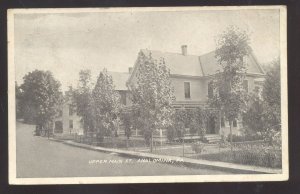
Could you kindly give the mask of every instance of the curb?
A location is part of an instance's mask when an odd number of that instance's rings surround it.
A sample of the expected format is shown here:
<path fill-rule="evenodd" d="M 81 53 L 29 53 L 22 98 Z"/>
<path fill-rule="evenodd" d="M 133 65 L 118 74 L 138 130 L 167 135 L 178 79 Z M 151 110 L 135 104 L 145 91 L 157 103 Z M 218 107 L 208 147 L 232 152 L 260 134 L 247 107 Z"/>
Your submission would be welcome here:
<path fill-rule="evenodd" d="M 137 152 L 133 151 L 110 148 L 99 147 L 78 143 L 69 140 L 67 141 L 50 138 L 49 140 L 60 142 L 67 145 L 81 148 L 96 151 L 107 153 L 116 153 L 122 156 L 125 156 L 133 158 L 146 159 L 150 159 L 153 161 L 161 162 L 165 162 L 165 164 L 170 164 L 181 165 L 194 168 L 203 168 L 215 170 L 221 170 L 227 172 L 238 174 L 281 174 L 283 169 L 275 169 L 253 166 L 245 165 L 229 163 L 214 161 L 202 160 L 187 158 L 178 157 L 174 156 L 160 155 L 149 153 Z"/>

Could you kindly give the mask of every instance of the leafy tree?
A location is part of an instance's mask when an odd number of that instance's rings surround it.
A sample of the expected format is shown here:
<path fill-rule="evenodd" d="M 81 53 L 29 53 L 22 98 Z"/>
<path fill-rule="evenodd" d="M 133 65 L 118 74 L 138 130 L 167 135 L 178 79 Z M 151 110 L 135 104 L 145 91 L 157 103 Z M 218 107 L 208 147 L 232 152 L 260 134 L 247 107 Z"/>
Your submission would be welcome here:
<path fill-rule="evenodd" d="M 94 130 L 94 106 L 93 102 L 92 89 L 91 74 L 90 70 L 81 70 L 79 73 L 79 80 L 77 88 L 75 89 L 73 93 L 73 97 L 75 102 L 77 114 L 81 117 L 81 121 L 83 124 L 84 134 L 86 135 L 88 131 L 93 132 Z"/>
<path fill-rule="evenodd" d="M 137 135 L 140 130 L 141 128 L 142 130 L 144 126 L 143 125 L 143 121 L 141 116 L 141 112 L 138 106 L 136 105 L 132 105 L 131 108 L 132 108 L 131 111 L 132 116 L 131 121 L 132 128 L 135 132 Z M 148 143 L 150 142 L 145 142 L 149 145 Z"/>
<path fill-rule="evenodd" d="M 105 135 L 114 136 L 116 133 L 119 121 L 120 101 L 118 93 L 115 91 L 113 82 L 112 77 L 108 74 L 106 69 L 103 70 L 99 75 L 95 86 L 92 93 L 94 102 L 95 114 L 95 122 L 99 138 L 102 139 Z"/>
<path fill-rule="evenodd" d="M 174 114 L 172 116 L 173 121 L 171 125 L 167 128 L 167 137 L 169 141 L 173 141 L 176 137 L 177 138 L 181 139 L 184 135 L 187 123 L 188 117 L 188 113 L 186 109 L 177 109 L 179 110 L 175 110 Z"/>
<path fill-rule="evenodd" d="M 243 116 L 243 121 L 248 130 L 253 131 L 261 135 L 265 140 L 271 144 L 274 142 L 274 139 L 278 139 L 280 136 L 281 123 L 280 86 L 280 67 L 279 60 L 275 60 L 272 64 L 268 65 L 268 70 L 265 81 L 263 86 L 262 95 L 257 91 L 251 96 L 250 105 L 248 110 Z"/>
<path fill-rule="evenodd" d="M 270 128 L 272 128 L 278 131 L 279 130 L 281 129 L 281 97 L 280 76 L 280 64 L 279 60 L 277 60 L 272 63 L 272 65 L 270 69 L 267 73 L 263 88 L 262 96 L 265 103 L 265 109 L 266 113 L 265 114 L 265 118 L 267 126 L 265 127 Z"/>
<path fill-rule="evenodd" d="M 132 112 L 128 111 L 122 111 L 121 114 L 121 118 L 124 128 L 125 136 L 127 137 L 126 140 L 126 144 L 128 148 L 128 141 L 132 133 L 132 120 L 131 122 L 132 118 Z"/>
<path fill-rule="evenodd" d="M 249 99 L 250 99 L 249 106 L 248 110 L 243 114 L 243 123 L 247 130 L 245 131 L 248 132 L 250 134 L 262 132 L 264 130 L 265 126 L 264 114 L 265 114 L 264 102 L 260 94 L 260 91 L 258 90 L 254 90 Z"/>
<path fill-rule="evenodd" d="M 152 152 L 153 144 L 153 134 L 154 130 L 159 129 L 166 128 L 170 125 L 172 121 L 171 116 L 173 114 L 173 110 L 171 104 L 174 99 L 173 90 L 171 86 L 170 73 L 169 69 L 166 67 L 164 59 L 160 59 L 159 61 L 153 59 L 151 55 L 147 56 L 141 52 L 138 57 L 137 66 L 138 69 L 137 74 L 137 83 L 129 85 L 129 88 L 132 94 L 132 100 L 134 105 L 136 105 L 140 112 L 139 116 L 140 122 L 143 122 L 144 136 L 147 141 L 151 140 L 150 147 Z"/>
<path fill-rule="evenodd" d="M 216 57 L 220 65 L 222 70 L 216 75 L 213 81 L 213 84 L 216 91 L 211 101 L 211 105 L 220 109 L 224 113 L 226 118 L 229 122 L 230 126 L 230 141 L 232 145 L 232 129 L 233 121 L 238 119 L 243 111 L 245 110 L 247 103 L 247 94 L 243 87 L 243 82 L 247 69 L 245 64 L 244 59 L 251 51 L 249 44 L 249 37 L 247 33 L 242 31 L 237 28 L 230 26 L 226 31 L 219 36 L 217 42 Z"/>
<path fill-rule="evenodd" d="M 209 113 L 210 114 L 208 110 L 206 110 L 199 108 L 195 108 L 197 109 L 192 110 L 191 121 L 190 127 L 190 131 L 192 134 L 196 134 L 198 135 L 203 139 L 206 133 L 207 123 L 209 117 Z"/>
<path fill-rule="evenodd" d="M 20 100 L 20 104 L 22 108 L 25 120 L 32 118 L 34 123 L 40 127 L 47 129 L 49 135 L 50 126 L 54 118 L 58 112 L 62 99 L 62 94 L 60 91 L 60 85 L 59 81 L 55 80 L 51 72 L 47 71 L 36 70 L 31 72 L 24 76 L 24 83 L 20 87 L 23 92 Z"/>

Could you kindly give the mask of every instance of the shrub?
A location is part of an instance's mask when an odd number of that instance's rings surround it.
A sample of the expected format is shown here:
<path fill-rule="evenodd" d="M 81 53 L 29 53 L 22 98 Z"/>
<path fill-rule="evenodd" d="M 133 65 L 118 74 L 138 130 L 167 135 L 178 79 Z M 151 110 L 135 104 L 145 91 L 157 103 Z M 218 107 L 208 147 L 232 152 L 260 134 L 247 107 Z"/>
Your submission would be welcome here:
<path fill-rule="evenodd" d="M 194 110 L 193 109 L 190 113 L 191 115 L 190 132 L 190 133 L 194 134 L 198 134 L 201 138 L 203 140 L 206 133 L 207 123 L 208 118 L 210 113 L 209 110 L 207 110 L 198 108 Z"/>
<path fill-rule="evenodd" d="M 187 114 L 187 110 L 185 109 L 177 109 L 179 110 L 175 110 L 174 114 L 172 116 L 172 125 L 167 128 L 167 137 L 169 141 L 173 141 L 175 138 L 179 138 L 183 137 L 184 133 L 185 133 L 185 129 L 188 118 Z"/>
<path fill-rule="evenodd" d="M 277 149 L 271 146 L 263 145 L 247 145 L 245 146 L 241 146 L 237 151 L 236 149 L 233 153 L 233 159 L 239 163 L 251 165 L 255 165 L 269 167 L 281 167 L 281 149 Z"/>
<path fill-rule="evenodd" d="M 219 148 L 225 148 L 230 146 L 230 143 L 229 143 L 224 135 L 221 135 L 221 139 L 219 143 Z"/>
<path fill-rule="evenodd" d="M 196 142 L 192 144 L 192 149 L 195 153 L 199 154 L 203 152 L 205 147 L 205 144 L 204 144 L 200 142 Z"/>

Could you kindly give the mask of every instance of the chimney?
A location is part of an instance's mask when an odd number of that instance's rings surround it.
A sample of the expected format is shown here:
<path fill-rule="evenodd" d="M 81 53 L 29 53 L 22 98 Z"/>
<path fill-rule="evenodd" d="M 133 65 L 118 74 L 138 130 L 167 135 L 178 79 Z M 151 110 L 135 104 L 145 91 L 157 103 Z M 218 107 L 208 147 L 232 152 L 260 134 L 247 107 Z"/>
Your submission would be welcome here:
<path fill-rule="evenodd" d="M 129 74 L 131 74 L 133 69 L 134 68 L 130 67 L 127 69 L 129 70 Z"/>
<path fill-rule="evenodd" d="M 186 56 L 187 54 L 187 45 L 182 45 L 181 47 L 182 51 L 182 55 Z"/>

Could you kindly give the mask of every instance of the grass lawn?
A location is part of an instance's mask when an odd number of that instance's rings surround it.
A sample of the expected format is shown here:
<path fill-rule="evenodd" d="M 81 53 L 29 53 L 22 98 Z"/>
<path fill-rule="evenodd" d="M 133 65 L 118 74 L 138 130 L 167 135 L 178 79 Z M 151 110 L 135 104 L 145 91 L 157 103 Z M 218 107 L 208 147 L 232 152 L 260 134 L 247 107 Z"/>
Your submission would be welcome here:
<path fill-rule="evenodd" d="M 237 149 L 231 152 L 229 147 L 220 149 L 218 145 L 206 145 L 202 153 L 195 153 L 192 149 L 191 144 L 184 144 L 184 150 L 182 144 L 177 144 L 175 145 L 166 145 L 159 147 L 153 147 L 153 153 L 156 154 L 167 155 L 171 156 L 186 157 L 196 159 L 201 159 L 206 160 L 226 162 L 233 163 L 248 165 L 259 166 L 273 168 L 281 168 L 281 150 L 265 152 L 263 150 L 257 149 L 243 150 L 245 149 Z M 144 148 L 137 149 L 134 151 L 147 152 L 151 152 L 149 147 Z"/>
<path fill-rule="evenodd" d="M 232 152 L 229 150 L 230 151 L 225 151 L 217 153 L 204 154 L 195 156 L 191 156 L 196 159 L 201 159 L 215 161 L 220 161 L 225 162 L 242 164 L 249 165 L 259 166 L 273 168 L 281 168 L 281 153 L 277 153 L 276 155 L 272 153 L 262 153 L 255 151 L 251 151 L 251 152 L 243 150 L 236 150 Z"/>

